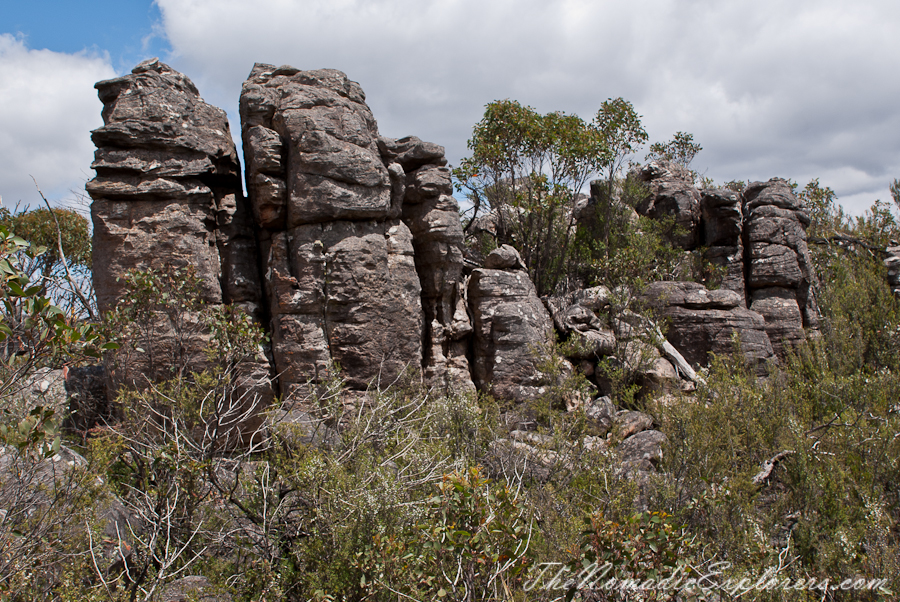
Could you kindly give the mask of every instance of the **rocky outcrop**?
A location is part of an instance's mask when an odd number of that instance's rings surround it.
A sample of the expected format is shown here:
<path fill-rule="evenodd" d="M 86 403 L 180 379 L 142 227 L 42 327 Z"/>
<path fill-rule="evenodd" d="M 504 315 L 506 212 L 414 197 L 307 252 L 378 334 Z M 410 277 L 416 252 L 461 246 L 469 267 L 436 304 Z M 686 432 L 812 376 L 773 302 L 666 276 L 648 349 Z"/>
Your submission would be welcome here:
<path fill-rule="evenodd" d="M 700 193 L 693 187 L 693 175 L 691 171 L 673 162 L 661 161 L 653 161 L 643 167 L 639 173 L 639 179 L 647 184 L 649 195 L 635 207 L 638 213 L 654 219 L 671 218 L 680 232 L 673 232 L 670 237 L 674 244 L 688 250 L 696 248 L 699 242 L 699 225 L 701 214 Z"/>
<path fill-rule="evenodd" d="M 727 189 L 695 190 L 690 171 L 668 162 L 652 162 L 642 168 L 639 177 L 650 187 L 649 196 L 636 207 L 640 213 L 656 219 L 671 218 L 688 234 L 674 237 L 673 242 L 688 250 L 702 246 L 704 259 L 713 269 L 710 280 L 737 297 L 729 297 L 732 307 L 693 307 L 666 302 L 665 315 L 673 322 L 675 345 L 694 364 L 705 364 L 708 353 L 728 352 L 724 343 L 733 331 L 740 334 L 748 359 L 760 368 L 768 356 L 767 344 L 760 338 L 756 322 L 762 315 L 771 347 L 777 356 L 783 358 L 788 346 L 804 340 L 809 332 L 815 332 L 818 325 L 818 313 L 814 293 L 816 278 L 807 247 L 805 231 L 809 218 L 787 181 L 777 178 L 764 182 L 755 182 L 745 188 L 742 195 Z M 739 308 L 751 309 L 759 316 L 740 312 Z"/>
<path fill-rule="evenodd" d="M 97 177 L 89 183 L 95 227 L 95 284 L 103 311 L 111 309 L 123 293 L 122 277 L 129 270 L 191 265 L 200 279 L 203 301 L 209 304 L 236 303 L 262 322 L 271 332 L 273 371 L 278 374 L 282 394 L 305 393 L 307 384 L 326 379 L 337 365 L 350 387 L 387 386 L 408 370 L 424 371 L 429 383 L 473 390 L 467 356 L 471 328 L 464 297 L 462 230 L 442 147 L 411 137 L 396 140 L 380 137 L 361 88 L 337 70 L 310 71 L 256 64 L 240 97 L 248 199 L 243 199 L 237 158 L 224 112 L 203 102 L 190 80 L 155 59 L 138 65 L 129 76 L 96 84 L 104 104 L 104 127 L 94 132 Z M 183 344 L 198 369 L 208 336 L 199 329 Z M 169 348 L 166 325 L 161 323 L 155 346 Z M 132 371 L 155 379 L 152 368 L 136 362 Z M 128 372 L 119 381 L 137 382 Z"/>
<path fill-rule="evenodd" d="M 700 284 L 687 282 L 656 282 L 648 286 L 644 295 L 648 302 L 665 321 L 668 327 L 666 334 L 668 340 L 694 367 L 708 365 L 710 354 L 729 355 L 734 351 L 735 336 L 740 342 L 742 353 L 749 364 L 762 374 L 766 371 L 766 363 L 775 358 L 764 317 L 757 312 L 744 308 L 739 294 L 728 289 L 708 290 Z"/>
<path fill-rule="evenodd" d="M 767 182 L 753 182 L 746 188 L 743 195 L 744 233 L 744 246 L 746 250 L 748 306 L 763 316 L 772 345 L 778 357 L 783 357 L 788 346 L 806 339 L 805 329 L 815 330 L 818 326 L 818 310 L 814 294 L 816 277 L 807 246 L 805 229 L 809 222 L 809 218 L 787 181 L 774 177 Z"/>
<path fill-rule="evenodd" d="M 155 59 L 138 64 L 129 75 L 95 84 L 103 104 L 104 126 L 91 133 L 97 149 L 92 167 L 98 175 L 88 183 L 94 227 L 93 273 L 100 311 L 110 310 L 121 295 L 124 275 L 130 269 L 159 268 L 165 266 L 192 266 L 202 281 L 202 295 L 207 303 L 235 303 L 245 306 L 250 314 L 258 314 L 261 289 L 256 258 L 256 245 L 242 193 L 238 160 L 225 112 L 204 102 L 191 80 Z"/>
<path fill-rule="evenodd" d="M 199 279 L 201 300 L 210 305 L 229 303 L 239 306 L 256 319 L 262 315 L 256 239 L 242 190 L 238 160 L 225 112 L 204 102 L 190 79 L 153 58 L 136 66 L 129 75 L 95 84 L 103 103 L 104 126 L 91 133 L 97 149 L 93 166 L 98 175 L 85 186 L 93 201 L 91 207 L 94 226 L 93 277 L 100 311 L 112 309 L 123 294 L 127 271 L 190 267 Z M 158 313 L 143 326 L 154 328 L 143 348 L 122 349 L 117 358 L 130 357 L 128 362 L 113 362 L 111 394 L 119 383 L 146 384 L 147 379 L 163 378 L 172 374 L 172 363 L 159 358 L 186 357 L 187 371 L 206 368 L 205 348 L 210 336 L 196 314 L 186 311 L 180 321 L 197 327 L 185 329 L 175 325 L 167 314 Z M 261 353 L 257 360 L 245 363 L 238 376 L 238 398 L 251 395 L 264 404 L 273 397 L 268 365 Z"/>
<path fill-rule="evenodd" d="M 485 263 L 492 265 L 504 265 L 510 261 L 503 257 L 513 255 L 512 266 L 502 269 L 481 268 L 473 270 L 468 287 L 468 297 L 472 313 L 474 330 L 473 361 L 475 384 L 481 389 L 490 391 L 499 398 L 521 401 L 538 397 L 546 392 L 546 388 L 550 383 L 548 376 L 542 373 L 537 366 L 541 352 L 553 339 L 553 326 L 550 316 L 540 300 L 526 271 L 514 266 L 522 264 L 517 254 L 510 246 L 492 252 Z"/>
<path fill-rule="evenodd" d="M 385 388 L 404 376 L 444 390 L 493 392 L 498 397 L 521 401 L 543 395 L 551 384 L 538 367 L 538 355 L 553 338 L 554 323 L 568 357 L 602 390 L 597 362 L 606 361 L 641 374 L 649 391 L 668 391 L 699 379 L 691 366 L 706 364 L 710 353 L 729 353 L 736 333 L 750 362 L 759 367 L 783 349 L 781 341 L 796 341 L 817 324 L 812 275 L 803 229 L 808 219 L 784 180 L 749 185 L 742 198 L 730 190 L 696 190 L 691 171 L 671 162 L 650 162 L 638 175 L 649 191 L 636 208 L 640 214 L 673 222 L 672 242 L 690 251 L 703 246 L 706 260 L 721 270 L 722 291 L 710 291 L 698 285 L 664 283 L 652 286 L 648 298 L 670 323 L 670 342 L 662 339 L 656 324 L 628 311 L 607 315 L 610 291 L 597 286 L 542 305 L 515 249 L 501 245 L 468 275 L 459 212 L 443 147 L 412 137 L 397 139 L 382 137 L 360 86 L 338 71 L 255 64 L 241 92 L 240 107 L 248 198 L 243 198 L 237 157 L 224 112 L 203 102 L 190 80 L 155 59 L 138 65 L 130 75 L 96 84 L 104 104 L 104 126 L 94 132 L 97 177 L 88 184 L 95 227 L 95 284 L 102 311 L 112 308 L 123 292 L 122 278 L 128 270 L 190 265 L 198 274 L 206 304 L 238 304 L 268 330 L 271 342 L 269 358 L 260 357 L 244 378 L 264 382 L 271 399 L 270 373 L 284 398 L 302 400 L 336 371 L 359 401 L 370 386 Z M 191 368 L 203 369 L 209 333 L 195 316 L 185 318 L 197 327 L 179 345 Z M 522 218 L 500 209 L 471 226 L 471 232 L 498 232 L 503 221 Z M 173 344 L 174 326 L 158 315 L 153 347 L 166 352 Z M 594 197 L 578 199 L 575 209 L 581 221 L 589 218 L 605 189 L 593 183 Z M 160 376 L 139 360 L 118 382 L 137 382 Z"/>

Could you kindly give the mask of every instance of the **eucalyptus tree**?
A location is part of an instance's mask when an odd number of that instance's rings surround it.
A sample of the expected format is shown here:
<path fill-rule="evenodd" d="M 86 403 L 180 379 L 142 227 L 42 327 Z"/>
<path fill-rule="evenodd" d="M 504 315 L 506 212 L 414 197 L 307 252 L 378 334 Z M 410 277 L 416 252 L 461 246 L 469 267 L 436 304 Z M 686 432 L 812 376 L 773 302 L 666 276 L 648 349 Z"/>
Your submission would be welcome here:
<path fill-rule="evenodd" d="M 615 99 L 611 98 L 603 102 L 594 119 L 594 126 L 599 133 L 607 151 L 603 168 L 606 184 L 606 197 L 600 200 L 602 211 L 602 221 L 600 229 L 600 239 L 607 266 L 612 253 L 610 235 L 614 225 L 615 191 L 616 184 L 628 158 L 647 142 L 648 136 L 641 122 L 641 117 L 630 102 L 620 97 Z"/>
<path fill-rule="evenodd" d="M 608 149 L 598 130 L 577 116 L 559 112 L 542 114 L 511 99 L 488 103 L 483 118 L 475 126 L 468 144 L 471 153 L 454 172 L 460 190 L 465 190 L 472 205 L 470 220 L 465 228 L 469 231 L 480 213 L 492 210 L 497 221 L 498 243 L 510 243 L 518 248 L 540 295 L 549 293 L 562 283 L 571 265 L 576 215 L 574 209 L 577 197 L 588 181 L 598 173 L 609 160 Z"/>
<path fill-rule="evenodd" d="M 698 143 L 694 142 L 692 134 L 679 131 L 674 135 L 673 139 L 665 143 L 659 142 L 655 143 L 650 146 L 650 151 L 646 158 L 648 160 L 662 159 L 676 163 L 687 169 L 698 153 L 702 150 L 702 146 Z"/>

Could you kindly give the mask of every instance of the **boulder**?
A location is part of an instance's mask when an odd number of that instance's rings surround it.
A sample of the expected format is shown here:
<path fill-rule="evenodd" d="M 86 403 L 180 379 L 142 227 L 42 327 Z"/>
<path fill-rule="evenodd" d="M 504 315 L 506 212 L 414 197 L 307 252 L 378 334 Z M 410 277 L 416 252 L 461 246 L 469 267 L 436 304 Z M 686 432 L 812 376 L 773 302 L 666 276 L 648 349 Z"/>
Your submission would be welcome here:
<path fill-rule="evenodd" d="M 398 162 L 406 173 L 411 172 L 426 165 L 443 166 L 447 164 L 445 157 L 445 151 L 443 147 L 433 143 L 425 142 L 413 135 L 398 139 L 379 137 L 377 143 L 382 156 L 390 163 Z"/>
<path fill-rule="evenodd" d="M 628 410 L 623 410 L 616 413 L 613 420 L 612 428 L 614 433 L 620 440 L 624 440 L 638 433 L 651 429 L 654 423 L 653 417 L 641 412 Z"/>
<path fill-rule="evenodd" d="M 553 328 L 550 316 L 538 297 L 533 284 L 524 270 L 498 270 L 482 268 L 473 271 L 468 285 L 468 299 L 473 320 L 474 334 L 473 359 L 475 384 L 482 390 L 490 391 L 498 398 L 520 402 L 544 395 L 551 380 L 537 368 L 553 337 Z"/>
<path fill-rule="evenodd" d="M 616 338 L 611 330 L 604 328 L 581 331 L 575 330 L 571 331 L 568 341 L 562 347 L 565 356 L 573 360 L 589 360 L 594 361 L 614 354 L 616 350 Z"/>
<path fill-rule="evenodd" d="M 521 270 L 526 268 L 517 250 L 510 245 L 504 244 L 489 253 L 485 261 L 484 267 L 488 269 L 507 270 Z"/>
<path fill-rule="evenodd" d="M 616 415 L 616 408 L 609 396 L 602 396 L 587 402 L 584 406 L 584 412 L 586 417 L 599 432 L 599 434 L 604 435 L 612 428 Z"/>
<path fill-rule="evenodd" d="M 619 445 L 618 450 L 623 463 L 628 468 L 645 471 L 651 471 L 662 460 L 663 454 L 662 446 L 667 442 L 667 438 L 662 432 L 655 430 L 644 430 L 627 438 Z"/>
<path fill-rule="evenodd" d="M 765 372 L 767 362 L 775 358 L 764 317 L 759 313 L 742 307 L 740 296 L 733 291 L 721 289 L 711 291 L 699 284 L 686 282 L 656 282 L 648 286 L 644 294 L 645 299 L 668 324 L 667 339 L 692 366 L 706 366 L 711 354 L 730 355 L 734 350 L 734 337 L 740 338 L 742 353 L 750 365 L 760 373 Z"/>
<path fill-rule="evenodd" d="M 586 360 L 592 363 L 581 371 L 588 377 L 594 372 L 593 362 L 601 358 L 615 353 L 616 345 L 616 338 L 613 332 L 601 321 L 596 312 L 602 311 L 605 306 L 604 302 L 608 297 L 608 291 L 603 287 L 595 287 L 591 289 L 580 290 L 563 296 L 547 297 L 543 300 L 552 317 L 556 330 L 564 342 L 561 348 L 562 353 L 571 360 Z"/>

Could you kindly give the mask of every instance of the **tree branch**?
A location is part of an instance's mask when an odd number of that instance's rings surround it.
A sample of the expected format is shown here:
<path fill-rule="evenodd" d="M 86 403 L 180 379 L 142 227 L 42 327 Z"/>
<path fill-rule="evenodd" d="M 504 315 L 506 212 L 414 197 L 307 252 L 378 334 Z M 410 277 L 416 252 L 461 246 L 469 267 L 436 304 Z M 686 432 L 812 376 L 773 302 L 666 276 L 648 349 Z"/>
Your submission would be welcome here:
<path fill-rule="evenodd" d="M 80 288 L 75 282 L 73 277 L 69 269 L 68 264 L 63 248 L 61 227 L 54 211 L 38 185 L 35 178 L 31 176 L 38 192 L 48 209 L 54 221 L 56 227 L 58 250 L 62 264 L 66 273 L 66 277 L 73 291 L 82 303 L 83 307 L 87 310 L 89 319 L 96 322 L 97 318 L 90 303 L 84 296 Z"/>

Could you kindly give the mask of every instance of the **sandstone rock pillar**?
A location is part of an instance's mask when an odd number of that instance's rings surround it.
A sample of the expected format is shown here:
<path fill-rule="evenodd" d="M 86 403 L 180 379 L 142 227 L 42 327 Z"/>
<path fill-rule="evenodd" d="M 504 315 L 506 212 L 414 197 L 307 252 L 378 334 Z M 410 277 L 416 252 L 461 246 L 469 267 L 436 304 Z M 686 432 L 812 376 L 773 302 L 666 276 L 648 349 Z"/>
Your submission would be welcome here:
<path fill-rule="evenodd" d="M 124 292 L 124 276 L 129 271 L 191 266 L 200 280 L 202 300 L 209 305 L 235 304 L 257 319 L 262 311 L 256 239 L 241 186 L 239 164 L 225 112 L 204 102 L 190 79 L 154 58 L 136 66 L 129 75 L 96 83 L 103 106 L 104 126 L 91 133 L 97 149 L 92 167 L 98 175 L 85 186 L 92 199 L 91 211 L 94 225 L 93 276 L 100 311 L 112 310 Z M 183 319 L 195 327 L 185 330 L 159 313 L 149 349 L 135 349 L 135 363 L 118 373 L 115 379 L 137 385 L 172 376 L 171 362 L 153 360 L 177 348 L 187 371 L 201 370 L 209 365 L 205 352 L 211 334 L 194 313 Z M 248 403 L 268 403 L 272 397 L 268 363 L 260 350 L 260 356 L 238 368 L 236 396 L 253 395 L 256 400 L 240 399 L 242 409 Z"/>
<path fill-rule="evenodd" d="M 322 381 L 336 363 L 351 389 L 391 385 L 405 370 L 422 370 L 423 314 L 411 232 L 400 218 L 405 175 L 400 164 L 385 165 L 378 147 L 377 125 L 359 85 L 337 70 L 302 71 L 296 68 L 257 64 L 242 88 L 240 107 L 249 194 L 260 233 L 274 356 L 283 396 L 303 396 L 307 384 Z"/>
<path fill-rule="evenodd" d="M 101 312 L 111 309 L 123 291 L 121 277 L 131 268 L 157 268 L 168 265 L 193 266 L 202 280 L 204 300 L 210 303 L 237 303 L 257 315 L 260 298 L 260 285 L 253 233 L 241 189 L 239 163 L 225 112 L 204 102 L 190 79 L 154 58 L 138 65 L 129 75 L 95 84 L 103 105 L 104 126 L 91 133 L 97 149 L 92 167 L 98 175 L 88 183 L 94 226 L 94 280 Z"/>
<path fill-rule="evenodd" d="M 451 174 L 446 165 L 443 147 L 422 141 L 413 136 L 397 140 L 381 138 L 379 144 L 385 164 L 402 166 L 405 177 L 402 218 L 412 233 L 416 267 L 422 288 L 422 302 L 426 326 L 423 344 L 425 378 L 428 385 L 452 390 L 475 391 L 466 354 L 472 329 L 466 307 L 463 286 L 463 235 L 457 202 L 452 196 Z"/>
<path fill-rule="evenodd" d="M 744 246 L 749 264 L 747 284 L 750 308 L 764 316 L 768 335 L 776 354 L 783 359 L 787 346 L 806 339 L 804 328 L 815 331 L 818 327 L 818 312 L 814 292 L 816 277 L 807 246 L 805 229 L 810 220 L 789 184 L 784 179 L 774 178 L 766 182 L 753 182 L 745 189 L 743 197 L 744 229 Z"/>

